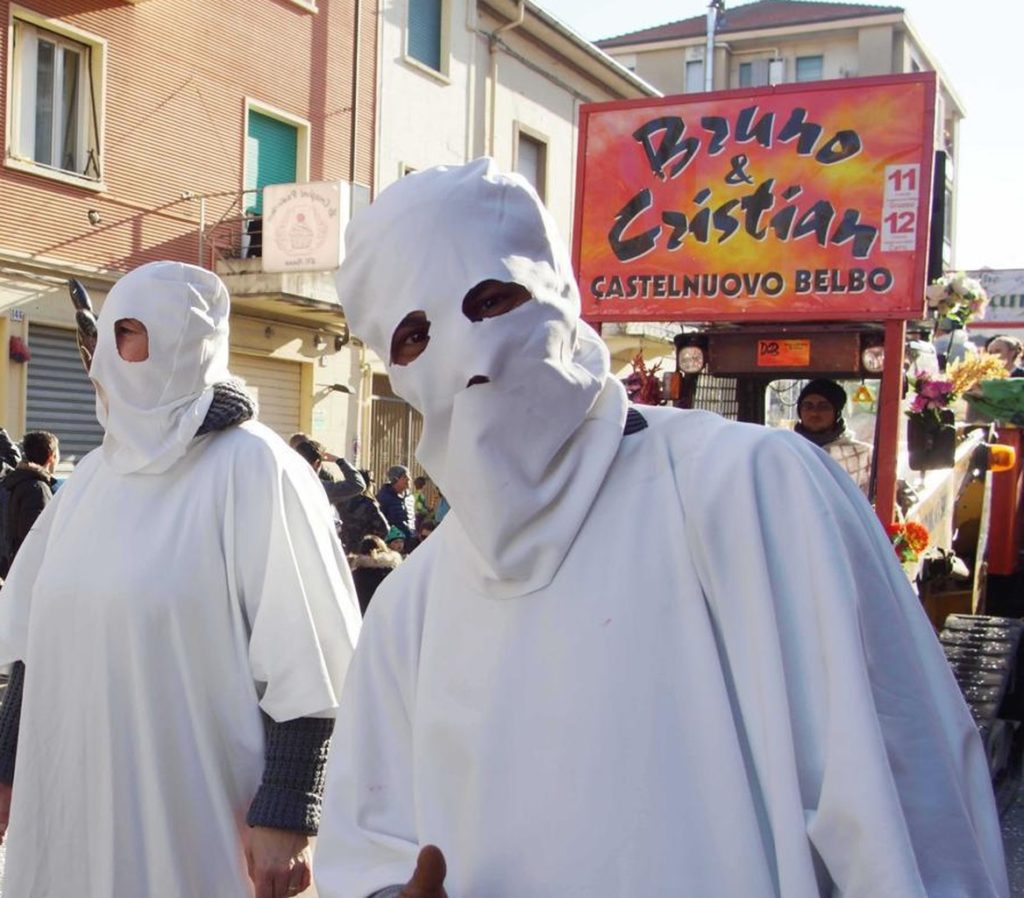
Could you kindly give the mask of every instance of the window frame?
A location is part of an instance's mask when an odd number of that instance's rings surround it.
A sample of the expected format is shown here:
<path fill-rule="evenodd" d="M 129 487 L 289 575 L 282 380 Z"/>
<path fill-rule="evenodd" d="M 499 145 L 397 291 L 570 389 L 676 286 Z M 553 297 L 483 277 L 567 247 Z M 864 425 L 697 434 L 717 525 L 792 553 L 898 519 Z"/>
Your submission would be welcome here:
<path fill-rule="evenodd" d="M 245 97 L 244 102 L 244 112 L 242 124 L 242 191 L 247 190 L 246 185 L 249 176 L 246 142 L 248 138 L 250 114 L 254 112 L 265 117 L 275 119 L 296 129 L 296 183 L 305 183 L 309 182 L 311 144 L 311 124 L 309 120 L 291 114 L 250 97 Z"/>
<path fill-rule="evenodd" d="M 411 4 L 414 0 L 406 0 L 402 39 L 402 60 L 409 66 L 445 84 L 450 84 L 450 11 L 449 0 L 437 0 L 439 8 L 439 44 L 438 49 L 439 69 L 411 54 L 410 48 L 411 22 Z"/>
<path fill-rule="evenodd" d="M 705 67 L 703 59 L 695 59 L 691 60 L 686 60 L 684 66 L 684 92 L 688 94 L 702 92 L 704 91 L 705 77 Z M 699 71 L 699 86 L 694 89 L 690 88 L 690 71 Z M 691 70 L 691 66 L 696 67 Z"/>
<path fill-rule="evenodd" d="M 526 140 L 536 145 L 538 149 L 538 168 L 540 173 L 539 184 L 533 185 L 542 203 L 547 203 L 549 143 L 548 136 L 517 121 L 513 125 L 513 151 L 512 170 L 518 172 L 519 167 L 521 140 Z"/>
<path fill-rule="evenodd" d="M 49 18 L 12 3 L 10 8 L 7 47 L 7 73 L 6 122 L 4 166 L 98 192 L 106 191 L 104 180 L 104 141 L 107 40 L 56 19 Z M 78 95 L 76 112 L 78 133 L 76 166 L 80 166 L 83 171 L 71 170 L 35 160 L 34 137 L 26 147 L 24 141 L 33 126 L 26 118 L 24 81 L 28 73 L 23 53 L 29 31 L 59 46 L 80 52 Z M 97 171 L 95 176 L 84 174 L 90 163 L 90 154 Z"/>
<path fill-rule="evenodd" d="M 794 83 L 810 83 L 823 80 L 825 76 L 824 67 L 824 54 L 814 54 L 805 56 L 797 56 L 794 60 Z M 800 78 L 800 65 L 802 61 L 810 61 L 817 60 L 819 67 L 819 73 L 817 77 L 811 78 Z"/>

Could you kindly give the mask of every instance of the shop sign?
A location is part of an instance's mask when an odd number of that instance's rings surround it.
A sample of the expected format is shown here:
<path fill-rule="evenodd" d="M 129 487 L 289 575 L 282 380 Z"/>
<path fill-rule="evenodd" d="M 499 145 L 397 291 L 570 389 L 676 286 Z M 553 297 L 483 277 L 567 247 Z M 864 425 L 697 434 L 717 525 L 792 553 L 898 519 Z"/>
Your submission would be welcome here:
<path fill-rule="evenodd" d="M 349 219 L 349 189 L 347 183 L 340 181 L 269 185 L 263 191 L 262 253 L 263 272 L 297 272 L 328 271 L 336 269 L 341 262 L 343 230 Z"/>
<path fill-rule="evenodd" d="M 934 72 L 586 105 L 582 107 L 574 255 L 585 317 L 597 321 L 687 320 L 904 319 L 923 317 L 930 216 L 936 85 Z"/>

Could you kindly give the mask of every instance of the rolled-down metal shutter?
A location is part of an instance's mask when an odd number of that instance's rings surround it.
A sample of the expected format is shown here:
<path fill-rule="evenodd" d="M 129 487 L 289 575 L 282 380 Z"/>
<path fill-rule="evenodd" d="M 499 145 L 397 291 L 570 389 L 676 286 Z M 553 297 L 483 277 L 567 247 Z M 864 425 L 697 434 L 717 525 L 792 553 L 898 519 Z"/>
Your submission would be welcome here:
<path fill-rule="evenodd" d="M 40 325 L 30 324 L 28 338 L 31 358 L 28 363 L 26 409 L 26 430 L 48 430 L 58 437 L 62 458 L 74 462 L 103 441 L 103 431 L 95 416 L 95 392 L 82 364 L 77 348 L 74 331 Z"/>
<path fill-rule="evenodd" d="M 302 371 L 301 363 L 287 361 L 238 353 L 231 353 L 229 365 L 232 373 L 245 381 L 248 390 L 259 405 L 259 420 L 286 439 L 292 434 L 300 430 L 300 414 Z"/>

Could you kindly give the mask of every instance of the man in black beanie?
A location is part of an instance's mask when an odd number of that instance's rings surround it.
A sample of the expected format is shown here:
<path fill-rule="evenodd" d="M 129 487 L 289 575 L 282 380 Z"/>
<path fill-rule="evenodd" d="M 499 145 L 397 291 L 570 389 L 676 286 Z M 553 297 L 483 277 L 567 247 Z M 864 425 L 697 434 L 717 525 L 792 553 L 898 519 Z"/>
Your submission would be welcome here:
<path fill-rule="evenodd" d="M 795 427 L 796 431 L 827 452 L 851 475 L 861 490 L 867 495 L 869 491 L 872 456 L 872 445 L 857 440 L 847 426 L 841 415 L 847 399 L 845 389 L 833 380 L 821 378 L 808 382 L 798 396 L 797 409 L 799 420 Z"/>

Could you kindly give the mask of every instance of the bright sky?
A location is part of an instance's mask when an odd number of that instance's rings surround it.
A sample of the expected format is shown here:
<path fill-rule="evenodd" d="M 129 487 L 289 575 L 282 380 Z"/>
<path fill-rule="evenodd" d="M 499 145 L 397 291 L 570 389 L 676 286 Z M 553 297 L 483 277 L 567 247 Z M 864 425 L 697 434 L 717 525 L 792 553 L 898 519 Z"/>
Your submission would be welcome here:
<path fill-rule="evenodd" d="M 959 268 L 1024 268 L 1024 110 L 1021 37 L 1024 32 L 1024 4 L 1019 0 L 884 0 L 876 4 L 903 6 L 925 45 L 966 107 L 967 116 L 961 125 L 956 263 Z M 706 13 L 706 0 L 538 0 L 539 4 L 589 40 L 596 40 Z M 726 0 L 726 10 L 740 4 Z"/>

